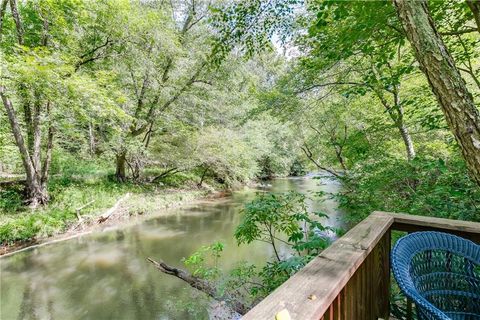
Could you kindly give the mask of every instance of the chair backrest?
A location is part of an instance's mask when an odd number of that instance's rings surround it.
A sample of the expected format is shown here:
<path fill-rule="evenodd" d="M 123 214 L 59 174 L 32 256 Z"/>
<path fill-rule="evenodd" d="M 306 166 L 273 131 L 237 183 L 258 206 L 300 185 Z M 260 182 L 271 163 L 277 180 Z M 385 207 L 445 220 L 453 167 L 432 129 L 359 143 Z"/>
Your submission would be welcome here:
<path fill-rule="evenodd" d="M 417 313 L 419 319 L 437 319 L 441 320 L 458 319 L 480 319 L 480 246 L 470 241 L 451 234 L 436 232 L 416 232 L 401 238 L 394 246 L 391 255 L 393 273 L 400 288 L 405 294 L 415 302 Z"/>

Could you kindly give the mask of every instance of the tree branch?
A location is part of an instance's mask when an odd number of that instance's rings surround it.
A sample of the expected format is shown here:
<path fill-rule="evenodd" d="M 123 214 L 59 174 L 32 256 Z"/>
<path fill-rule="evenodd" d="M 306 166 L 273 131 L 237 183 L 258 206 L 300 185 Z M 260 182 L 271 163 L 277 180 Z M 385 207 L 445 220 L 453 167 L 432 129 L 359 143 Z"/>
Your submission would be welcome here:
<path fill-rule="evenodd" d="M 88 52 L 80 56 L 80 61 L 78 61 L 75 65 L 75 71 L 76 71 L 83 65 L 96 60 L 102 58 L 102 54 L 97 54 L 96 55 L 97 51 L 110 45 L 114 42 L 109 39 L 111 38 L 107 38 L 107 40 L 102 44 L 94 48 Z"/>
<path fill-rule="evenodd" d="M 475 28 L 467 28 L 467 29 L 451 31 L 441 32 L 438 33 L 443 36 L 448 36 L 459 35 L 466 34 L 479 31 Z"/>
<path fill-rule="evenodd" d="M 173 168 L 168 169 L 152 179 L 151 182 L 154 182 L 161 179 L 170 174 L 173 174 L 179 172 L 178 168 L 177 167 L 173 167 Z"/>
<path fill-rule="evenodd" d="M 241 302 L 233 299 L 225 299 L 225 297 L 218 295 L 218 291 L 216 287 L 211 283 L 205 280 L 195 276 L 184 270 L 170 266 L 162 261 L 157 262 L 151 258 L 146 259 L 153 264 L 157 269 L 163 273 L 174 276 L 184 281 L 194 288 L 205 293 L 212 298 L 218 301 L 225 301 L 233 310 L 242 315 L 243 315 L 249 310 L 248 306 Z"/>
<path fill-rule="evenodd" d="M 313 154 L 306 144 L 302 147 L 301 148 L 302 150 L 310 161 L 316 165 L 316 167 L 327 172 L 328 172 L 333 175 L 337 178 L 341 178 L 340 174 L 339 174 L 333 170 L 322 166 L 313 158 Z"/>
<path fill-rule="evenodd" d="M 315 84 L 305 88 L 299 89 L 301 90 L 294 91 L 294 94 L 298 94 L 302 93 L 318 88 L 326 87 L 328 86 L 345 85 L 362 86 L 371 87 L 370 85 L 366 83 L 348 82 L 343 82 L 339 81 L 341 82 L 330 82 L 319 84 Z"/>
<path fill-rule="evenodd" d="M 466 0 L 468 6 L 472 12 L 474 16 L 475 21 L 477 25 L 477 29 L 479 33 L 480 31 L 480 1 L 478 0 Z"/>

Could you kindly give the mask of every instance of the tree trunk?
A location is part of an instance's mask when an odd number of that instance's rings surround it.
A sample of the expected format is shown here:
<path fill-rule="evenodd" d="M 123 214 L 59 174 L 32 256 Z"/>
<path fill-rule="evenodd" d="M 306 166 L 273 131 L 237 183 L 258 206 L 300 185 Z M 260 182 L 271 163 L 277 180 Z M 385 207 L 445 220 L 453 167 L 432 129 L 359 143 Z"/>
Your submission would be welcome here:
<path fill-rule="evenodd" d="M 45 159 L 42 168 L 42 173 L 41 180 L 42 186 L 46 191 L 46 186 L 48 181 L 49 175 L 49 171 L 51 163 L 53 146 L 53 138 L 54 132 L 53 127 L 50 127 L 48 131 L 48 136 L 47 149 Z"/>
<path fill-rule="evenodd" d="M 47 203 L 49 198 L 47 189 L 48 173 L 51 160 L 51 153 L 53 145 L 53 129 L 49 127 L 48 137 L 47 154 L 43 169 L 41 163 L 41 116 L 40 99 L 34 102 L 34 111 L 33 118 L 31 107 L 27 102 L 24 107 L 25 120 L 27 127 L 27 131 L 28 147 L 23 137 L 16 113 L 10 100 L 5 94 L 6 88 L 0 85 L 0 95 L 8 116 L 12 132 L 14 136 L 16 144 L 19 149 L 26 174 L 26 202 L 33 208 Z M 18 42 L 19 45 L 24 45 L 24 30 L 18 9 L 17 0 L 10 0 L 10 7 L 15 24 Z M 6 6 L 6 1 L 3 1 L 1 6 L 0 19 L 3 24 L 3 16 Z M 48 102 L 47 107 L 47 112 L 50 113 L 50 105 Z"/>
<path fill-rule="evenodd" d="M 25 102 L 23 108 L 24 113 L 23 113 L 26 130 L 27 147 L 31 155 L 33 154 L 34 145 L 34 141 L 33 139 L 34 135 L 33 131 L 33 119 L 31 107 L 29 103 L 30 102 Z M 23 85 L 21 85 L 21 89 L 25 89 Z M 22 99 L 24 98 L 23 96 Z"/>
<path fill-rule="evenodd" d="M 416 154 L 414 147 L 413 141 L 410 134 L 408 129 L 403 122 L 397 126 L 399 130 L 406 149 L 407 155 L 408 160 L 410 161 L 415 158 Z"/>
<path fill-rule="evenodd" d="M 38 100 L 34 106 L 33 125 L 33 144 L 32 161 L 35 172 L 38 178 L 41 171 L 40 165 L 41 166 L 41 139 L 40 116 L 40 108 Z"/>
<path fill-rule="evenodd" d="M 18 42 L 21 46 L 22 45 L 24 44 L 24 40 L 23 36 L 24 32 L 19 13 L 18 11 L 17 2 L 16 0 L 10 0 L 10 6 L 12 13 L 13 18 L 16 26 Z"/>
<path fill-rule="evenodd" d="M 159 175 L 153 178 L 150 182 L 152 182 L 152 183 L 162 179 L 163 178 L 171 174 L 174 174 L 179 172 L 178 168 L 174 167 L 175 168 L 168 169 L 163 172 Z"/>
<path fill-rule="evenodd" d="M 411 161 L 416 155 L 413 140 L 405 123 L 403 119 L 403 110 L 401 106 L 395 102 L 393 107 L 388 104 L 382 97 L 381 99 L 382 103 L 386 109 L 390 117 L 393 121 L 395 125 L 398 129 L 403 141 L 408 161 Z"/>
<path fill-rule="evenodd" d="M 427 2 L 424 0 L 420 1 L 412 0 L 393 0 L 396 7 L 399 18 L 402 23 L 408 38 L 413 48 L 421 69 L 425 74 L 432 90 L 439 102 L 449 126 L 461 148 L 462 153 L 473 179 L 480 185 L 480 114 L 474 103 L 473 98 L 454 63 L 453 59 L 437 31 L 428 10 Z"/>
<path fill-rule="evenodd" d="M 399 90 L 400 90 L 399 85 L 395 85 L 392 94 L 393 94 L 394 106 L 397 113 L 395 122 L 399 130 L 406 149 L 407 155 L 407 159 L 410 161 L 415 158 L 416 154 L 412 138 L 406 125 L 404 119 L 404 110 L 401 104 Z"/>
<path fill-rule="evenodd" d="M 395 85 L 392 90 L 387 91 L 392 94 L 393 100 L 393 104 L 389 103 L 389 101 L 385 98 L 384 93 L 384 89 L 376 87 L 373 89 L 375 93 L 379 99 L 397 128 L 398 128 L 400 134 L 404 143 L 406 153 L 408 161 L 411 161 L 416 155 L 413 140 L 410 135 L 409 131 L 404 121 L 404 111 L 401 105 L 400 100 L 400 95 L 399 93 L 400 89 L 399 85 Z M 379 72 L 376 67 L 372 63 L 372 70 L 377 80 L 382 78 Z"/>
<path fill-rule="evenodd" d="M 8 0 L 1 0 L 0 9 L 0 42 L 2 39 L 3 23 L 7 6 L 8 2 Z"/>
<path fill-rule="evenodd" d="M 197 185 L 198 187 L 202 187 L 203 183 L 204 180 L 209 169 L 208 167 L 205 167 L 200 180 L 198 184 Z"/>
<path fill-rule="evenodd" d="M 48 31 L 49 33 L 49 23 L 46 17 L 45 16 L 44 18 L 42 14 L 39 15 L 41 16 L 43 25 L 41 42 L 42 46 L 47 47 L 48 43 L 49 36 Z"/>
<path fill-rule="evenodd" d="M 8 117 L 13 135 L 17 146 L 19 150 L 26 175 L 26 194 L 27 202 L 33 207 L 48 203 L 48 195 L 45 187 L 42 187 L 40 176 L 36 171 L 23 137 L 13 106 L 9 98 L 5 94 L 6 88 L 0 85 L 0 95 Z"/>
<path fill-rule="evenodd" d="M 341 166 L 342 170 L 346 173 L 347 172 L 347 168 L 345 162 L 345 161 L 342 154 L 342 147 L 338 146 L 334 146 L 336 157 Z"/>
<path fill-rule="evenodd" d="M 48 128 L 46 152 L 44 162 L 42 168 L 41 183 L 44 190 L 47 190 L 47 184 L 49 177 L 49 172 L 52 156 L 53 144 L 54 132 L 54 128 L 52 124 L 50 123 Z M 51 111 L 51 103 L 47 101 L 47 105 L 46 107 L 47 111 L 47 115 L 50 119 Z M 49 119 L 47 119 L 51 122 L 53 120 Z"/>
<path fill-rule="evenodd" d="M 480 32 L 480 0 L 466 0 L 466 2 L 472 12 L 474 16 L 475 22 L 476 22 L 478 31 Z"/>
<path fill-rule="evenodd" d="M 96 151 L 96 144 L 95 137 L 94 128 L 91 122 L 90 121 L 88 125 L 89 139 L 89 151 L 92 156 L 95 155 Z"/>
<path fill-rule="evenodd" d="M 46 187 L 46 184 L 42 184 L 40 180 L 36 177 L 34 180 L 29 183 L 27 179 L 26 191 L 26 195 L 27 201 L 30 207 L 35 208 L 41 205 L 47 204 L 49 199 L 48 194 Z"/>
<path fill-rule="evenodd" d="M 116 172 L 115 174 L 117 181 L 122 182 L 126 182 L 126 157 L 127 155 L 125 150 L 121 150 L 116 156 Z"/>

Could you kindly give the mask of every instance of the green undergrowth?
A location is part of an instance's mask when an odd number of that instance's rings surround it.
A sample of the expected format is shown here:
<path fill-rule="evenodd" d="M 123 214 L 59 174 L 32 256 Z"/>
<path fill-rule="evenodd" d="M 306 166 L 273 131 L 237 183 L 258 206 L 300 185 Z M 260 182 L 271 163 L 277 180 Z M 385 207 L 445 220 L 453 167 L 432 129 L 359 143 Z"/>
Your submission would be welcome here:
<path fill-rule="evenodd" d="M 198 189 L 189 189 L 187 185 L 180 189 L 182 180 L 169 183 L 154 184 L 150 183 L 137 184 L 133 183 L 118 183 L 106 175 L 88 175 L 81 178 L 76 173 L 59 177 L 53 177 L 49 184 L 50 201 L 47 206 L 33 210 L 23 205 L 22 186 L 10 187 L 4 190 L 0 189 L 0 244 L 6 245 L 18 242 L 25 242 L 62 233 L 71 225 L 77 221 L 75 213 L 77 209 L 87 204 L 93 200 L 92 204 L 81 210 L 81 215 L 85 217 L 94 217 L 100 215 L 115 204 L 126 192 L 131 194 L 128 200 L 128 210 L 130 215 L 148 213 L 160 208 L 168 207 L 204 196 L 206 192 Z"/>
<path fill-rule="evenodd" d="M 337 196 L 341 206 L 350 214 L 346 217 L 354 222 L 362 220 L 372 212 L 377 210 L 395 212 L 400 212 L 418 215 L 470 221 L 480 221 L 480 189 L 469 177 L 464 162 L 455 158 L 446 161 L 439 159 L 431 159 L 418 157 L 411 161 L 387 158 L 360 165 L 349 172 L 349 176 L 343 179 L 344 191 Z"/>

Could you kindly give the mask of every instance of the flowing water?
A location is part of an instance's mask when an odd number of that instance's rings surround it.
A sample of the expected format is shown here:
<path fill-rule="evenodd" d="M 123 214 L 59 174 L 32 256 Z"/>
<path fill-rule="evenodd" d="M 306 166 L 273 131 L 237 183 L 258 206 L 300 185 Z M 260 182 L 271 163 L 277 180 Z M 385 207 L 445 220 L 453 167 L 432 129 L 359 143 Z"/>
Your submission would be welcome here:
<path fill-rule="evenodd" d="M 163 260 L 169 264 L 182 267 L 181 259 L 190 255 L 201 246 L 220 241 L 226 245 L 220 263 L 223 268 L 230 268 L 241 261 L 247 261 L 261 265 L 274 254 L 269 246 L 261 243 L 237 246 L 232 235 L 241 218 L 240 210 L 244 204 L 255 196 L 255 190 L 236 191 L 231 197 L 199 202 L 193 205 L 176 209 L 169 215 L 152 218 L 132 227 L 90 235 L 22 252 L 0 259 L 0 320 L 19 319 L 203 319 L 207 317 L 206 304 L 199 294 L 182 281 L 170 276 L 162 274 L 146 261 L 147 257 Z M 306 178 L 276 179 L 261 189 L 276 192 L 295 190 L 300 192 L 323 191 L 335 193 L 341 187 L 332 180 L 322 180 Z M 332 199 L 327 199 L 323 202 L 310 200 L 309 206 L 311 210 L 322 211 L 330 215 L 325 224 L 342 228 L 341 213 Z"/>

